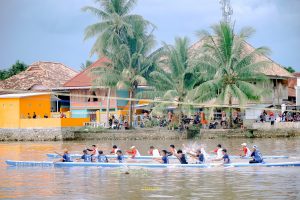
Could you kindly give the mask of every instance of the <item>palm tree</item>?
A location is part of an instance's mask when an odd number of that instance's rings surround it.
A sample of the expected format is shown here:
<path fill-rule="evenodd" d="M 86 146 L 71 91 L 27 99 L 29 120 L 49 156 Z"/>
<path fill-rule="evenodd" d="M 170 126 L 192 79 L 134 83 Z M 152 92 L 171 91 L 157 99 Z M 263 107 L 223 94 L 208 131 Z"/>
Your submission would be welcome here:
<path fill-rule="evenodd" d="M 85 31 L 85 39 L 97 37 L 96 41 L 91 51 L 91 54 L 101 54 L 105 55 L 109 52 L 118 44 L 123 44 L 127 42 L 128 37 L 134 37 L 134 31 L 131 25 L 138 21 L 146 24 L 150 24 L 139 15 L 130 14 L 130 13 L 136 4 L 138 0 L 95 0 L 99 4 L 99 8 L 88 6 L 84 7 L 83 10 L 91 13 L 97 16 L 100 21 L 87 27 Z"/>
<path fill-rule="evenodd" d="M 231 128 L 232 126 L 232 108 L 233 100 L 237 100 L 241 106 L 249 101 L 259 101 L 266 90 L 259 87 L 259 83 L 267 80 L 266 76 L 260 72 L 261 68 L 266 66 L 271 63 L 267 61 L 257 61 L 256 57 L 259 56 L 265 55 L 270 51 L 265 47 L 259 47 L 250 52 L 246 48 L 247 43 L 245 42 L 252 34 L 254 32 L 252 28 L 243 28 L 240 33 L 236 35 L 232 26 L 226 23 L 222 22 L 220 24 L 212 27 L 214 34 L 213 35 L 206 31 L 199 32 L 199 35 L 203 37 L 204 43 L 202 48 L 200 57 L 194 59 L 196 60 L 198 72 L 202 72 L 202 78 L 206 81 L 193 89 L 192 93 L 195 101 L 198 102 L 206 102 L 210 100 L 214 100 L 217 102 L 228 105 L 229 109 L 229 120 Z"/>
<path fill-rule="evenodd" d="M 133 37 L 128 37 L 126 42 L 122 44 L 116 43 L 113 47 L 111 52 L 106 51 L 106 55 L 111 62 L 107 64 L 107 67 L 103 68 L 104 67 L 97 68 L 93 70 L 95 75 L 98 75 L 95 84 L 105 86 L 115 87 L 118 89 L 125 89 L 129 91 L 129 103 L 130 105 L 129 114 L 130 128 L 132 125 L 133 117 L 134 103 L 131 99 L 135 97 L 139 85 L 146 85 L 146 78 L 149 73 L 149 71 L 153 70 L 154 63 L 158 57 L 159 51 L 154 53 L 150 53 L 155 43 L 152 31 L 149 34 L 148 29 L 148 24 L 141 21 L 137 21 L 134 23 L 132 23 Z"/>
<path fill-rule="evenodd" d="M 104 86 L 110 85 L 110 87 L 114 87 L 118 89 L 124 89 L 128 90 L 129 94 L 129 122 L 131 128 L 133 120 L 134 103 L 132 99 L 134 98 L 137 92 L 138 86 L 142 85 L 146 85 L 147 81 L 145 75 L 152 66 L 153 64 L 153 57 L 149 56 L 146 56 L 142 54 L 138 55 L 138 53 L 130 54 L 130 51 L 127 45 L 122 45 L 119 52 L 116 56 L 111 57 L 112 61 L 106 65 L 108 66 L 104 68 L 95 68 L 93 71 L 94 74 L 99 75 L 95 81 L 97 85 L 106 85 Z M 118 65 L 126 65 L 127 63 L 127 67 L 121 67 Z M 123 62 L 121 62 L 120 58 L 122 58 Z"/>
<path fill-rule="evenodd" d="M 89 67 L 89 66 L 93 64 L 93 61 L 88 60 L 87 59 L 85 63 L 81 63 L 80 67 L 81 71 L 83 71 Z"/>
<path fill-rule="evenodd" d="M 153 86 L 156 88 L 152 91 L 146 91 L 140 94 L 142 96 L 148 98 L 158 97 L 166 101 L 172 101 L 177 104 L 179 116 L 179 123 L 181 123 L 182 117 L 183 107 L 182 102 L 189 101 L 188 96 L 190 90 L 196 85 L 198 80 L 196 77 L 200 75 L 194 72 L 193 66 L 190 66 L 190 59 L 188 54 L 189 46 L 189 42 L 187 38 L 175 38 L 175 46 L 165 45 L 164 48 L 164 55 L 161 60 L 162 67 L 157 69 L 150 74 L 150 76 L 153 81 Z M 159 108 L 164 107 L 168 105 L 167 103 L 160 103 L 156 106 Z"/>
<path fill-rule="evenodd" d="M 85 39 L 97 37 L 96 41 L 91 51 L 91 54 L 96 54 L 108 57 L 111 62 L 108 66 L 111 65 L 108 69 L 98 68 L 94 73 L 99 75 L 94 84 L 108 87 L 107 107 L 110 108 L 109 103 L 111 87 L 113 87 L 117 85 L 119 81 L 116 81 L 116 77 L 121 78 L 115 74 L 111 73 L 117 71 L 119 75 L 123 70 L 129 66 L 123 59 L 124 54 L 119 53 L 120 48 L 125 47 L 130 49 L 129 53 L 130 57 L 133 55 L 138 55 L 136 47 L 141 45 L 138 43 L 142 43 L 145 36 L 145 32 L 150 23 L 144 19 L 139 15 L 130 14 L 137 1 L 138 0 L 95 0 L 99 4 L 99 8 L 88 6 L 82 9 L 96 15 L 101 21 L 87 27 L 85 31 Z M 108 125 L 109 110 L 108 108 L 106 112 L 107 118 L 107 123 Z M 148 37 L 153 37 L 151 33 Z M 110 73 L 111 67 L 113 69 Z M 143 49 L 139 49 L 140 52 Z"/>

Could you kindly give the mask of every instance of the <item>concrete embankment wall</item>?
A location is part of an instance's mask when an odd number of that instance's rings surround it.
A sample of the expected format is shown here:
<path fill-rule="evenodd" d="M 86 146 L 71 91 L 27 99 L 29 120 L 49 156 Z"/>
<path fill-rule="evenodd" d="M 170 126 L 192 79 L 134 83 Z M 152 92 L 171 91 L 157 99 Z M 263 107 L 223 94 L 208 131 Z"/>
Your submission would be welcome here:
<path fill-rule="evenodd" d="M 217 130 L 215 129 L 213 130 L 201 130 L 201 134 L 200 138 L 204 139 L 225 138 L 266 138 L 287 137 L 299 137 L 300 135 L 300 130 L 298 129 L 267 129 L 269 130 L 255 129 L 242 130 L 240 129 L 221 129 Z"/>
<path fill-rule="evenodd" d="M 21 129 L 0 129 L 0 141 L 48 141 L 65 140 L 69 140 L 74 139 L 74 128 L 41 128 L 37 129 L 27 128 L 23 128 Z"/>
<path fill-rule="evenodd" d="M 125 130 L 107 130 L 99 132 L 79 131 L 78 128 L 68 128 L 64 127 L 62 128 L 44 128 L 34 129 L 30 128 L 14 129 L 0 129 L 0 141 L 48 141 L 71 140 L 143 140 L 150 139 L 154 140 L 167 139 L 179 139 L 186 138 L 186 133 L 180 133 L 177 131 L 170 131 L 163 129 L 155 129 L 157 128 L 149 129 Z"/>
<path fill-rule="evenodd" d="M 70 140 L 148 140 L 170 140 L 187 139 L 187 132 L 180 133 L 177 131 L 171 131 L 164 129 L 157 128 L 129 130 L 103 130 L 96 132 L 88 131 L 76 128 L 45 128 L 41 129 L 0 129 L 0 141 L 47 141 Z M 295 137 L 300 136 L 300 129 L 291 127 L 289 128 L 276 128 L 272 126 L 269 128 L 265 128 L 257 127 L 257 129 L 250 129 L 246 130 L 238 129 L 201 129 L 200 134 L 195 137 L 201 139 L 228 138 L 264 138 L 287 137 Z"/>
<path fill-rule="evenodd" d="M 164 129 L 152 128 L 154 129 L 148 129 L 144 128 L 146 129 L 126 130 L 110 130 L 106 132 L 90 133 L 92 132 L 76 131 L 74 133 L 74 139 L 77 140 L 95 140 L 93 139 L 100 140 L 147 140 L 147 139 L 151 140 L 155 140 L 176 139 L 184 139 L 188 136 L 187 135 L 186 133 L 180 133 L 177 131 L 171 131 Z"/>

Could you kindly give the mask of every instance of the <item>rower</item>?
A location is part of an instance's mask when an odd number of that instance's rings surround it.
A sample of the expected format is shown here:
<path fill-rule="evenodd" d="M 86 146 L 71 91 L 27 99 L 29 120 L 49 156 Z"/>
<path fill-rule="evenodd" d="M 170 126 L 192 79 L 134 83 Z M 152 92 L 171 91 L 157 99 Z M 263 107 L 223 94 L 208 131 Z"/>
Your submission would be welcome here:
<path fill-rule="evenodd" d="M 229 164 L 230 163 L 230 159 L 228 153 L 227 155 L 227 150 L 226 149 L 222 149 L 222 151 L 223 157 L 219 158 L 212 159 L 212 161 L 219 161 L 223 160 L 224 161 L 223 164 Z"/>
<path fill-rule="evenodd" d="M 136 156 L 140 156 L 140 154 L 138 150 L 137 150 L 135 146 L 133 146 L 130 148 L 131 149 L 126 152 L 133 157 L 130 158 L 135 158 Z"/>
<path fill-rule="evenodd" d="M 87 150 L 85 150 L 87 149 L 83 150 L 83 156 L 82 154 L 81 158 L 75 159 L 78 161 L 82 160 L 81 159 L 85 162 L 91 162 L 91 156 L 89 155 Z"/>
<path fill-rule="evenodd" d="M 92 162 L 95 162 L 98 156 L 99 155 L 97 146 L 96 145 L 92 145 L 92 149 L 86 149 L 91 152 L 92 160 Z"/>
<path fill-rule="evenodd" d="M 154 157 L 160 157 L 160 154 L 158 149 L 154 148 L 154 146 L 150 146 L 150 148 L 148 152 L 148 154 Z"/>
<path fill-rule="evenodd" d="M 253 149 L 251 156 L 251 157 L 254 159 L 249 161 L 250 165 L 252 163 L 262 163 L 263 161 L 262 155 L 260 151 L 259 151 L 257 146 L 255 145 L 254 144 Z"/>
<path fill-rule="evenodd" d="M 243 152 L 243 155 L 240 156 L 244 157 L 250 157 L 251 156 L 251 152 L 249 148 L 248 148 L 246 143 L 242 143 L 241 145 L 242 147 L 241 151 Z"/>
<path fill-rule="evenodd" d="M 162 150 L 161 153 L 162 156 L 161 159 L 156 158 L 155 160 L 156 160 L 162 164 L 169 164 L 168 154 L 167 150 Z"/>
<path fill-rule="evenodd" d="M 108 159 L 107 156 L 104 155 L 103 151 L 99 150 L 98 153 L 99 153 L 98 158 L 98 162 L 103 163 L 108 163 Z"/>
<path fill-rule="evenodd" d="M 221 144 L 218 144 L 216 148 L 217 149 L 215 149 L 211 152 L 216 154 L 216 159 L 222 158 L 223 157 L 222 148 Z"/>
<path fill-rule="evenodd" d="M 175 145 L 171 144 L 169 149 L 168 156 L 173 156 L 171 155 L 175 156 L 177 152 L 175 148 Z"/>
<path fill-rule="evenodd" d="M 113 145 L 113 148 L 111 152 L 109 153 L 115 155 L 117 154 L 115 153 L 119 150 L 117 146 L 118 145 Z"/>
<path fill-rule="evenodd" d="M 187 162 L 185 154 L 184 155 L 182 151 L 180 148 L 177 152 L 177 154 L 175 156 L 177 157 L 181 164 L 188 164 L 188 162 Z"/>
<path fill-rule="evenodd" d="M 59 153 L 55 152 L 57 154 L 61 156 L 62 156 L 62 158 L 55 162 L 73 162 L 71 159 L 69 152 L 66 148 L 64 151 L 64 154 L 63 155 Z"/>
<path fill-rule="evenodd" d="M 124 162 L 124 158 L 123 154 L 121 150 L 117 150 L 117 158 L 116 158 L 119 163 L 123 163 Z"/>
<path fill-rule="evenodd" d="M 205 162 L 205 156 L 203 152 L 199 149 L 200 150 L 197 150 L 196 154 L 190 153 L 188 153 L 188 154 L 197 159 L 199 159 L 195 162 L 198 164 L 204 164 Z"/>

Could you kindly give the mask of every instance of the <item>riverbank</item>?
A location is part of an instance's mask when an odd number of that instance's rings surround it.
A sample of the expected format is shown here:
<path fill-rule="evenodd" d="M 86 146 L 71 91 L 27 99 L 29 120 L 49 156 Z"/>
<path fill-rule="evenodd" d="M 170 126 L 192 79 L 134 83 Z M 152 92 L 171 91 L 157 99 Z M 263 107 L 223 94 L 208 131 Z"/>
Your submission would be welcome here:
<path fill-rule="evenodd" d="M 118 130 L 96 129 L 74 128 L 58 128 L 36 129 L 0 129 L 0 141 L 55 141 L 78 140 L 177 140 L 190 138 L 191 134 L 189 134 L 185 131 L 183 132 L 168 130 L 164 128 L 155 127 L 157 128 L 140 128 L 132 130 Z M 291 128 L 287 129 L 269 128 L 271 129 L 249 129 L 245 130 L 239 129 L 201 129 L 199 134 L 194 135 L 196 139 L 205 139 L 228 138 L 277 138 L 300 137 L 300 129 Z"/>

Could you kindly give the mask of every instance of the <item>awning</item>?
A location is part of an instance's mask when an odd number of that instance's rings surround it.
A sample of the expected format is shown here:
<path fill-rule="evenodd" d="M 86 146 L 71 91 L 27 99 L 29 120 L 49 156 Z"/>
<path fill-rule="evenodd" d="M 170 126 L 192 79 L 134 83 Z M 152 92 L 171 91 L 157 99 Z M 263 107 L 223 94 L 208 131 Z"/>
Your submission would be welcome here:
<path fill-rule="evenodd" d="M 51 101 L 59 101 L 62 100 L 57 97 L 58 96 L 53 95 L 51 97 Z"/>

